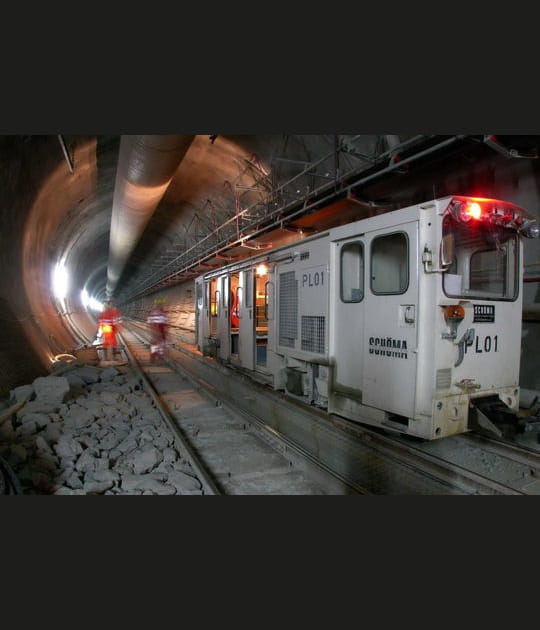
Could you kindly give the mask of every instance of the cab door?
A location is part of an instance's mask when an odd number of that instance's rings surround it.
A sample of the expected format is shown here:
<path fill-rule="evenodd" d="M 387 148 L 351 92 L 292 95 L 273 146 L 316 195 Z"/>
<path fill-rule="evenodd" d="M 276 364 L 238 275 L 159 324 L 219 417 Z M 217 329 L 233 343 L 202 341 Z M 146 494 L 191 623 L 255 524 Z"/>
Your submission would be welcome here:
<path fill-rule="evenodd" d="M 245 270 L 240 272 L 238 292 L 239 322 L 239 355 L 240 365 L 249 370 L 254 370 L 254 332 L 253 297 L 254 293 L 253 278 L 252 270 Z"/>
<path fill-rule="evenodd" d="M 201 278 L 197 278 L 195 282 L 196 301 L 195 308 L 195 337 L 197 348 L 201 351 L 203 350 L 204 338 L 208 336 L 208 317 L 205 317 L 205 308 L 208 301 L 207 296 L 205 296 L 206 287 L 207 287 Z"/>
<path fill-rule="evenodd" d="M 230 356 L 230 320 L 229 316 L 230 302 L 230 281 L 229 276 L 223 276 L 218 279 L 218 294 L 217 299 L 219 303 L 217 323 L 217 336 L 219 340 L 218 355 L 222 360 L 228 360 Z"/>
<path fill-rule="evenodd" d="M 332 255 L 331 267 L 334 271 L 333 282 L 334 292 L 330 304 L 332 320 L 334 324 L 330 332 L 330 352 L 334 359 L 334 368 L 333 389 L 336 394 L 354 398 L 360 403 L 362 399 L 362 383 L 365 306 L 365 250 L 364 235 L 360 234 L 332 244 L 331 257 Z"/>
<path fill-rule="evenodd" d="M 363 403 L 401 416 L 414 417 L 417 362 L 418 280 L 419 270 L 418 253 L 418 221 L 367 233 L 364 238 L 367 270 L 367 282 L 364 305 L 363 380 Z"/>

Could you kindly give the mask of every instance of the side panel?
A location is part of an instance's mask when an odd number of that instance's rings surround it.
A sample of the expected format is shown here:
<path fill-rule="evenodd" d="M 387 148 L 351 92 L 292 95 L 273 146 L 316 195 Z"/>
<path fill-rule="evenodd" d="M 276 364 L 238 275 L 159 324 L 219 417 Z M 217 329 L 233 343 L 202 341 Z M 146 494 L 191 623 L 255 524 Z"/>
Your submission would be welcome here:
<path fill-rule="evenodd" d="M 328 355 L 328 307 L 329 285 L 328 239 L 322 238 L 302 246 L 301 242 L 297 244 L 299 254 L 294 261 L 282 264 L 276 266 L 275 278 L 277 290 L 276 328 L 277 332 L 276 345 L 279 353 L 317 362 L 326 362 Z"/>

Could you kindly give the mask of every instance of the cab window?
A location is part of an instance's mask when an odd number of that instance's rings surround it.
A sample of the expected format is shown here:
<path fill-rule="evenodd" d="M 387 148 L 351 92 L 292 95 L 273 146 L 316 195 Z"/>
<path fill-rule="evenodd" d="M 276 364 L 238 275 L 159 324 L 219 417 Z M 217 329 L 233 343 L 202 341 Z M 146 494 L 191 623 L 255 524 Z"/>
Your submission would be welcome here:
<path fill-rule="evenodd" d="M 387 294 L 402 294 L 407 290 L 409 282 L 408 245 L 408 239 L 406 233 L 393 233 L 380 236 L 374 238 L 371 245 L 371 289 L 373 293 L 378 295 Z"/>
<path fill-rule="evenodd" d="M 341 288 L 340 295 L 343 302 L 349 303 L 359 302 L 363 299 L 364 293 L 364 251 L 362 242 L 352 242 L 344 245 L 341 250 Z"/>

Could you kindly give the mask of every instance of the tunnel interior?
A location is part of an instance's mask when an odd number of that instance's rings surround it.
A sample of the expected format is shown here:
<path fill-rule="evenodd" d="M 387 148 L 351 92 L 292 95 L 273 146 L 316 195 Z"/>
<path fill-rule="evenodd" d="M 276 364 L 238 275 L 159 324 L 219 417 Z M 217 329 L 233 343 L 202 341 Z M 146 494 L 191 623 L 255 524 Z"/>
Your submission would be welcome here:
<path fill-rule="evenodd" d="M 7 396 L 12 389 L 48 372 L 57 355 L 92 342 L 95 336 L 97 312 L 86 300 L 101 302 L 110 294 L 128 318 L 142 318 L 155 294 L 166 294 L 176 310 L 175 320 L 188 338 L 193 325 L 193 278 L 203 270 L 253 254 L 255 249 L 275 247 L 329 227 L 450 194 L 490 197 L 514 202 L 539 219 L 539 136 L 499 136 L 493 141 L 483 136 L 269 135 L 217 135 L 210 136 L 0 135 L 0 205 L 2 216 L 0 327 L 0 396 Z M 524 249 L 525 267 L 523 339 L 521 379 L 523 388 L 540 389 L 540 365 L 534 349 L 538 336 L 538 275 L 539 241 L 528 241 Z M 68 279 L 64 286 L 53 285 L 53 276 Z"/>

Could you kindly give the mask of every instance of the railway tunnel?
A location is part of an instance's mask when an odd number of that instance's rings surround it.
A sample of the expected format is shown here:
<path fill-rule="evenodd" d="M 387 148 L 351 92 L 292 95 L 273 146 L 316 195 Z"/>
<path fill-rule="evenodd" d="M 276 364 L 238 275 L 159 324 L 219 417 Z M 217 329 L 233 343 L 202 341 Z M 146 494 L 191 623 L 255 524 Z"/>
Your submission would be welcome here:
<path fill-rule="evenodd" d="M 55 356 L 89 342 L 95 337 L 96 313 L 88 302 L 113 296 L 126 315 L 141 316 L 156 293 L 167 293 L 175 305 L 178 328 L 189 338 L 193 324 L 193 278 L 203 270 L 300 238 L 304 234 L 448 193 L 487 196 L 515 202 L 538 217 L 538 136 L 300 136 L 275 134 L 263 136 L 176 135 L 134 136 L 0 136 L 2 239 L 0 362 L 0 395 L 49 371 Z M 532 349 L 538 338 L 538 243 L 529 242 L 525 251 L 523 387 L 537 389 L 540 385 L 540 363 Z"/>
<path fill-rule="evenodd" d="M 164 296 L 171 307 L 171 323 L 184 340 L 194 342 L 194 278 L 203 271 L 300 239 L 306 234 L 449 194 L 489 197 L 516 203 L 540 220 L 538 136 L 308 135 L 84 135 L 0 136 L 0 194 L 2 221 L 0 316 L 0 396 L 49 372 L 57 357 L 93 342 L 100 303 L 112 296 L 127 318 L 144 321 L 154 297 Z M 535 350 L 539 340 L 539 241 L 530 241 L 525 249 L 521 386 L 525 391 L 540 391 L 540 361 Z"/>

